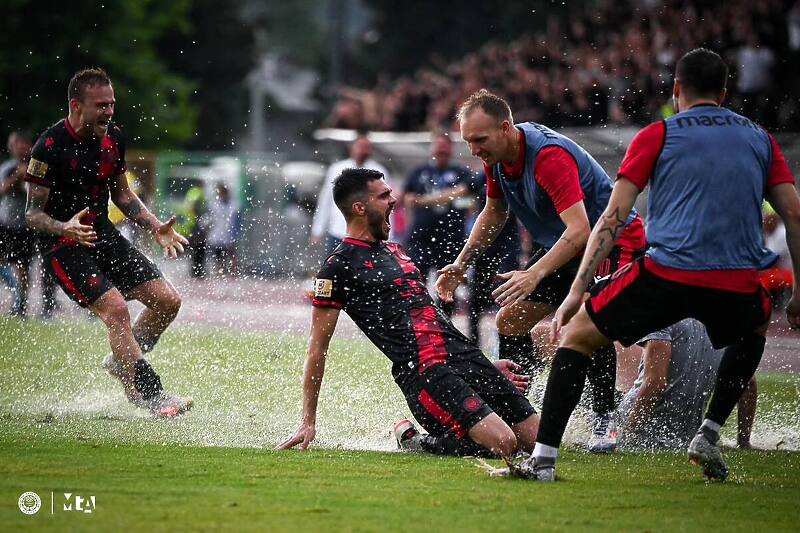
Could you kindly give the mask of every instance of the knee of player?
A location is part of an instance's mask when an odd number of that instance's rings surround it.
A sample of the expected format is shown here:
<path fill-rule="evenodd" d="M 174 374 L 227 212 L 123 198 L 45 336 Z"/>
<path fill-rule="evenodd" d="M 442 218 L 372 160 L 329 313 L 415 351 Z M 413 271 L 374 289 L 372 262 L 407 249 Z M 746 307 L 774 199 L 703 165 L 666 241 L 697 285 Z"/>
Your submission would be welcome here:
<path fill-rule="evenodd" d="M 167 292 L 167 293 L 162 300 L 162 305 L 164 309 L 164 312 L 177 315 L 180 309 L 182 304 L 182 300 L 180 294 L 174 289 Z"/>
<path fill-rule="evenodd" d="M 511 307 L 502 307 L 498 312 L 496 316 L 496 326 L 499 334 L 504 335 L 515 335 L 520 328 L 519 326 L 520 317 L 513 311 Z"/>
<path fill-rule="evenodd" d="M 121 298 L 117 298 L 106 302 L 98 312 L 99 317 L 103 320 L 106 325 L 110 327 L 118 326 L 126 326 L 130 327 L 130 314 L 125 300 Z"/>
<path fill-rule="evenodd" d="M 516 436 L 511 428 L 505 427 L 497 436 L 497 440 L 494 447 L 496 453 L 502 457 L 511 457 L 517 450 L 518 444 Z"/>

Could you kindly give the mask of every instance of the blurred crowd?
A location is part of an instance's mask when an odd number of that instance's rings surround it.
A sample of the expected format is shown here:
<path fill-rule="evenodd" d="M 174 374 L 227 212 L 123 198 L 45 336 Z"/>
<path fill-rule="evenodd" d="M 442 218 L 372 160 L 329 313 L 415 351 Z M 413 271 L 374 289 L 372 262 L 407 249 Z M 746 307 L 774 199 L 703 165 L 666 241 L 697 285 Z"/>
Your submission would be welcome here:
<path fill-rule="evenodd" d="M 603 124 L 643 124 L 671 113 L 671 70 L 682 53 L 701 45 L 719 52 L 732 67 L 728 105 L 770 129 L 800 130 L 800 79 L 793 74 L 800 63 L 800 0 L 730 0 L 725 2 L 629 0 L 599 0 L 583 4 L 582 11 L 565 20 L 551 15 L 544 30 L 508 42 L 490 41 L 474 52 L 450 63 L 436 57 L 412 74 L 395 79 L 383 76 L 372 89 L 342 88 L 325 125 L 331 127 L 399 131 L 433 130 L 454 127 L 455 108 L 470 94 L 483 86 L 505 97 L 516 112 L 516 119 L 538 121 L 553 126 L 585 126 Z"/>

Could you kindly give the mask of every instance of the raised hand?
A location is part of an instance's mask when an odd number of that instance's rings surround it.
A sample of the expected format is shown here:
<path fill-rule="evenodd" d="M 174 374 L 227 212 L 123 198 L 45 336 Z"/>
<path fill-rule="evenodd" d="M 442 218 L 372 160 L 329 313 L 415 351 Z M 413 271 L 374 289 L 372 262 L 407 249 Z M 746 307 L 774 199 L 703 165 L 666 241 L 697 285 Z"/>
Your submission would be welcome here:
<path fill-rule="evenodd" d="M 454 295 L 456 288 L 465 280 L 465 267 L 455 263 L 448 265 L 437 271 L 438 277 L 435 283 L 435 289 L 438 296 L 442 301 L 448 303 L 453 302 Z"/>
<path fill-rule="evenodd" d="M 178 253 L 184 253 L 184 245 L 188 245 L 188 240 L 177 232 L 173 227 L 176 222 L 176 217 L 173 215 L 167 222 L 157 227 L 153 233 L 155 240 L 165 250 L 165 256 L 176 258 Z"/>

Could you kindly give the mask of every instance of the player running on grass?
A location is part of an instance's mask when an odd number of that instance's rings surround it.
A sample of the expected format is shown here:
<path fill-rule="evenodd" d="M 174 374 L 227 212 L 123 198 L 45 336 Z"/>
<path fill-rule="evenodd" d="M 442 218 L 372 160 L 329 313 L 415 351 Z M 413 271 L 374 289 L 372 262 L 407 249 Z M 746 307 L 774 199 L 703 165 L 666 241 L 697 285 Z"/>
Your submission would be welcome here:
<path fill-rule="evenodd" d="M 304 371 L 302 420 L 296 432 L 277 447 L 284 449 L 298 446 L 304 450 L 315 438 L 317 405 L 329 343 L 334 332 L 340 311 L 344 310 L 364 333 L 393 363 L 392 374 L 415 418 L 431 435 L 456 437 L 448 441 L 459 447 L 488 450 L 507 459 L 517 451 L 532 449 L 539 418 L 529 402 L 515 387 L 450 320 L 434 303 L 424 286 L 422 274 L 398 244 L 385 241 L 390 233 L 389 216 L 397 201 L 380 172 L 364 169 L 347 169 L 336 179 L 333 189 L 335 203 L 347 219 L 347 236 L 323 265 L 315 281 L 311 330 Z M 497 362 L 507 373 L 510 362 Z"/>
<path fill-rule="evenodd" d="M 188 241 L 173 229 L 175 217 L 164 223 L 159 221 L 130 189 L 126 178 L 125 143 L 120 128 L 112 122 L 115 102 L 111 80 L 101 68 L 78 71 L 70 81 L 68 89 L 69 115 L 48 129 L 35 144 L 25 178 L 29 183 L 26 219 L 31 228 L 43 234 L 44 262 L 68 296 L 80 305 L 93 311 L 106 324 L 112 353 L 104 362 L 105 368 L 122 382 L 127 399 L 159 416 L 174 416 L 189 409 L 193 401 L 166 393 L 158 375 L 142 354 L 150 351 L 179 311 L 181 300 L 175 288 L 163 276 L 154 263 L 131 245 L 108 220 L 108 196 L 129 219 L 147 230 L 169 256 L 176 257 Z M 133 298 L 146 306 L 132 326 L 126 302 Z"/>
<path fill-rule="evenodd" d="M 500 356 L 521 364 L 526 372 L 543 363 L 540 355 L 536 354 L 530 332 L 537 323 L 556 309 L 566 296 L 590 232 L 606 205 L 611 192 L 612 182 L 606 173 L 586 151 L 570 139 L 542 125 L 530 122 L 514 124 L 509 105 L 501 98 L 483 89 L 469 96 L 458 112 L 462 136 L 473 154 L 481 158 L 484 164 L 487 187 L 486 204 L 475 223 L 468 240 L 455 262 L 442 268 L 436 283 L 437 292 L 444 301 L 451 301 L 456 288 L 462 281 L 468 266 L 497 238 L 511 211 L 530 233 L 538 247 L 525 270 L 509 272 L 499 275 L 505 282 L 494 291 L 493 296 L 501 307 L 496 320 L 500 343 Z M 588 444 L 590 451 L 600 452 L 614 450 L 616 443 L 613 422 L 616 353 L 613 345 L 601 347 L 588 374 L 593 396 L 593 432 Z M 643 252 L 646 241 L 641 220 L 634 210 L 628 215 L 613 252 L 597 274 L 605 275 L 630 262 L 637 253 Z"/>
<path fill-rule="evenodd" d="M 800 280 L 800 203 L 794 179 L 774 137 L 753 122 L 721 106 L 726 94 L 727 66 L 718 54 L 700 47 L 684 55 L 677 64 L 673 92 L 678 114 L 642 129 L 630 145 L 621 166 L 609 204 L 592 233 L 578 273 L 553 323 L 553 338 L 566 325 L 547 382 L 537 443 L 531 458 L 511 467 L 515 474 L 537 480 L 553 481 L 557 454 L 567 422 L 578 401 L 592 352 L 616 340 L 627 346 L 650 333 L 691 316 L 704 324 L 714 348 L 725 347 L 719 366 L 715 388 L 699 431 L 688 446 L 688 458 L 701 466 L 706 477 L 724 480 L 729 472 L 718 446 L 719 432 L 752 377 L 762 357 L 771 306 L 770 298 L 760 283 L 758 271 L 777 261 L 777 256 L 764 247 L 761 208 L 765 195 L 784 221 L 795 277 Z M 636 198 L 649 182 L 647 229 L 649 245 L 647 255 L 605 283 L 597 285 L 584 305 L 584 293 L 599 262 L 605 258 L 623 227 Z M 800 328 L 800 295 L 796 284 L 786 310 L 790 326 Z"/>

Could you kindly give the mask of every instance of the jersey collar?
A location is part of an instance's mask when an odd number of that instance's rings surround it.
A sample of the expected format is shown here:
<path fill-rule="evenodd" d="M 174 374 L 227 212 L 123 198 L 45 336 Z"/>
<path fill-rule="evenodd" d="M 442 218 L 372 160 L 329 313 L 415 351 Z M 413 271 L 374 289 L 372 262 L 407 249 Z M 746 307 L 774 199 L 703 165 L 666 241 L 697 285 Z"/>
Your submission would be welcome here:
<path fill-rule="evenodd" d="M 65 127 L 67 131 L 73 139 L 79 142 L 82 142 L 83 140 L 74 130 L 71 125 L 67 116 L 64 120 Z"/>

